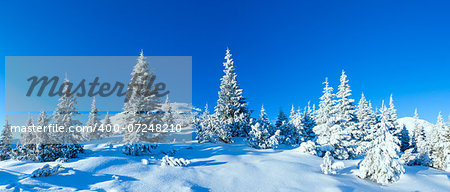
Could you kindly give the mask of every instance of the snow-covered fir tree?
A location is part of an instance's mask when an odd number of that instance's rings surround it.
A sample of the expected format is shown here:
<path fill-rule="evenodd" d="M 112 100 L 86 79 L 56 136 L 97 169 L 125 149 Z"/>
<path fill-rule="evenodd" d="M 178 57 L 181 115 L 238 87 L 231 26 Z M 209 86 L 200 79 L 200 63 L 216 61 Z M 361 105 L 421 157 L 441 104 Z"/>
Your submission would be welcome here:
<path fill-rule="evenodd" d="M 300 116 L 300 127 L 299 125 L 300 131 L 300 136 L 301 142 L 309 141 L 314 139 L 315 137 L 315 135 L 313 129 L 316 125 L 316 123 L 314 119 L 314 112 L 313 108 L 310 107 L 310 102 L 308 102 L 308 104 L 305 108 L 303 112 Z"/>
<path fill-rule="evenodd" d="M 11 127 L 6 118 L 5 120 L 5 124 L 2 131 L 0 141 L 0 161 L 3 160 L 9 159 L 10 158 L 11 146 L 12 136 Z"/>
<path fill-rule="evenodd" d="M 286 114 L 282 111 L 282 110 L 281 108 L 277 117 L 277 119 L 275 123 L 275 126 L 280 129 L 282 125 L 286 123 L 287 121 L 288 123 L 288 118 Z"/>
<path fill-rule="evenodd" d="M 439 113 L 437 120 L 437 122 L 433 128 L 430 137 L 431 154 L 432 164 L 433 167 L 439 169 L 446 170 L 449 158 L 449 140 L 448 135 L 447 128 L 443 120 L 441 113 Z"/>
<path fill-rule="evenodd" d="M 197 130 L 197 134 L 196 138 L 199 143 L 211 142 L 215 143 L 217 142 L 232 143 L 233 141 L 231 135 L 230 127 L 222 121 L 214 114 L 209 113 L 208 105 L 206 105 L 203 114 L 198 115 L 194 118 L 193 127 Z"/>
<path fill-rule="evenodd" d="M 51 144 L 50 133 L 47 129 L 47 131 L 36 132 L 36 136 L 35 139 L 37 139 L 33 142 L 31 143 L 40 144 Z M 38 117 L 37 126 L 39 126 L 43 128 L 49 125 L 51 119 L 47 114 L 45 111 L 41 111 Z"/>
<path fill-rule="evenodd" d="M 296 130 L 301 131 L 302 127 L 301 120 L 301 114 L 300 110 L 298 110 L 296 111 L 293 105 L 292 105 L 290 114 L 288 123 L 292 126 L 295 127 Z M 300 140 L 302 140 L 301 138 Z"/>
<path fill-rule="evenodd" d="M 410 141 L 409 132 L 405 125 L 403 125 L 403 127 L 398 135 L 398 137 L 400 141 L 400 150 L 403 152 L 408 149 L 410 148 Z"/>
<path fill-rule="evenodd" d="M 342 128 L 341 124 L 337 124 L 335 116 L 336 112 L 334 96 L 332 86 L 330 88 L 327 80 L 324 82 L 325 86 L 323 92 L 323 94 L 320 98 L 319 108 L 317 112 L 316 123 L 317 121 L 317 126 L 314 127 L 314 132 L 317 136 L 316 142 L 320 147 L 322 151 L 330 151 L 335 158 L 340 159 L 347 159 L 351 157 L 347 149 L 348 145 L 347 141 L 348 137 L 348 133 Z M 324 155 L 319 153 L 319 156 Z"/>
<path fill-rule="evenodd" d="M 358 121 L 354 104 L 354 100 L 350 98 L 351 94 L 351 91 L 345 71 L 342 71 L 342 74 L 340 78 L 340 84 L 338 88 L 338 92 L 336 94 L 337 102 L 335 107 L 336 109 L 336 118 L 335 120 L 337 125 L 340 125 L 343 130 L 348 133 L 348 137 L 342 138 L 346 141 L 342 142 L 353 157 L 356 153 L 357 142 L 361 139 L 360 136 L 361 131 L 358 126 L 356 126 L 357 121 Z"/>
<path fill-rule="evenodd" d="M 275 134 L 275 132 L 279 130 L 280 132 L 280 142 L 286 144 L 298 144 L 299 140 L 299 130 L 293 124 L 292 125 L 288 119 L 288 118 L 284 112 L 280 109 L 280 111 L 275 124 L 275 128 L 272 132 L 270 130 L 271 134 Z"/>
<path fill-rule="evenodd" d="M 414 147 L 416 152 L 421 153 L 428 153 L 429 150 L 428 147 L 427 143 L 423 126 L 419 123 L 419 116 L 417 110 L 418 109 L 415 109 L 414 118 L 414 125 L 412 133 L 412 139 L 411 146 Z"/>
<path fill-rule="evenodd" d="M 28 116 L 26 123 L 27 130 L 25 132 L 21 132 L 20 137 L 20 141 L 21 145 L 24 145 L 31 144 L 35 137 L 35 133 L 31 130 L 32 126 L 36 125 L 35 124 L 33 119 L 31 115 L 29 113 Z"/>
<path fill-rule="evenodd" d="M 219 93 L 219 98 L 217 102 L 215 109 L 217 117 L 223 122 L 220 124 L 226 124 L 230 127 L 232 132 L 232 136 L 246 136 L 248 132 L 249 127 L 250 113 L 247 108 L 248 103 L 243 95 L 243 91 L 237 81 L 237 75 L 235 71 L 234 60 L 233 62 L 232 55 L 229 49 L 227 49 L 225 59 L 226 60 L 223 64 L 225 68 L 224 71 L 225 75 L 221 79 L 220 89 Z"/>
<path fill-rule="evenodd" d="M 338 92 L 336 94 L 337 101 L 336 106 L 336 119 L 337 123 L 343 124 L 347 128 L 354 125 L 357 121 L 357 117 L 355 108 L 354 104 L 354 100 L 350 98 L 351 94 L 351 90 L 349 84 L 348 85 L 349 79 L 348 81 L 347 76 L 343 70 L 340 79 L 340 84 L 338 88 Z"/>
<path fill-rule="evenodd" d="M 210 137 L 213 133 L 212 132 L 207 125 L 207 123 L 209 123 L 210 114 L 209 111 L 208 104 L 206 104 L 203 113 L 199 114 L 199 113 L 194 117 L 193 122 L 193 127 L 195 131 L 196 129 L 196 139 L 197 139 L 199 143 L 210 142 Z"/>
<path fill-rule="evenodd" d="M 66 76 L 64 83 L 64 85 L 58 105 L 54 112 L 53 117 L 54 123 L 59 126 L 63 126 L 64 130 L 63 132 L 56 132 L 49 138 L 52 138 L 52 143 L 65 144 L 70 144 L 77 143 L 82 140 L 81 133 L 76 131 L 71 133 L 69 130 L 70 127 L 75 127 L 82 124 L 80 121 L 73 119 L 75 115 L 79 115 L 79 114 L 75 106 L 78 102 L 74 95 L 71 91 L 72 84 L 71 84 Z"/>
<path fill-rule="evenodd" d="M 365 157 L 359 165 L 359 171 L 358 176 L 363 179 L 368 179 L 378 183 L 384 185 L 398 181 L 400 177 L 404 172 L 403 166 L 399 163 L 398 159 L 397 152 L 399 152 L 399 148 L 398 144 L 399 142 L 398 138 L 392 135 L 389 130 L 392 125 L 389 121 L 389 112 L 384 105 L 380 108 L 381 116 L 380 122 L 377 125 L 377 129 L 373 135 L 374 137 L 371 143 L 371 146 L 368 150 Z"/>
<path fill-rule="evenodd" d="M 366 100 L 366 99 L 363 93 L 358 104 L 357 113 L 358 122 L 357 124 L 358 128 L 358 132 L 356 132 L 355 137 L 359 140 L 365 140 L 365 137 L 373 132 L 373 126 L 377 123 L 376 116 L 376 115 L 373 110 L 370 102 Z"/>
<path fill-rule="evenodd" d="M 400 134 L 401 128 L 397 120 L 399 120 L 398 119 L 395 107 L 393 100 L 393 98 L 392 93 L 390 96 L 389 107 L 387 110 L 387 123 L 391 125 L 388 126 L 390 127 L 389 130 L 391 133 L 392 134 L 398 137 L 399 132 Z"/>
<path fill-rule="evenodd" d="M 370 134 L 373 134 L 375 126 L 377 122 L 376 117 L 376 115 L 372 109 L 371 102 L 367 101 L 364 95 L 362 93 L 361 97 L 360 101 L 359 101 L 356 114 L 358 119 L 357 127 L 358 127 L 357 132 L 353 135 L 357 138 L 358 142 L 358 147 L 357 154 L 364 154 L 367 149 L 368 143 L 370 143 Z"/>
<path fill-rule="evenodd" d="M 328 79 L 326 79 L 324 83 L 322 83 L 326 86 L 323 88 L 323 95 L 320 97 L 319 108 L 317 111 L 316 121 L 317 125 L 313 128 L 314 133 L 318 136 L 316 142 L 320 145 L 326 145 L 330 143 L 331 133 L 331 127 L 334 126 L 334 122 L 335 108 L 334 109 L 335 102 L 334 98 L 335 96 L 333 93 L 333 88 L 329 86 Z"/>
<path fill-rule="evenodd" d="M 98 110 L 96 104 L 96 100 L 94 96 L 92 102 L 91 107 L 91 111 L 90 111 L 88 120 L 86 125 L 91 128 L 93 129 L 91 130 L 87 130 L 83 132 L 83 136 L 85 140 L 90 141 L 88 140 L 93 140 L 101 138 L 103 135 L 105 130 L 104 127 L 101 127 L 100 117 L 99 119 L 100 114 L 98 114 Z M 98 128 L 102 128 L 102 130 L 101 130 Z"/>
<path fill-rule="evenodd" d="M 152 82 L 155 77 L 152 70 L 150 68 L 145 56 L 144 55 L 142 50 L 137 60 L 137 64 L 135 65 L 131 74 L 132 78 L 127 90 L 127 98 L 124 104 L 123 111 L 124 109 L 124 125 L 127 126 L 139 125 L 156 126 L 157 124 L 161 124 L 162 113 L 157 112 L 159 111 L 161 104 L 161 100 L 151 91 L 155 90 L 155 86 Z M 126 129 L 123 139 L 124 143 L 132 144 L 140 142 L 157 142 L 161 140 L 163 135 L 161 132 L 152 131 L 143 132 L 136 129 Z"/>
<path fill-rule="evenodd" d="M 269 131 L 271 129 L 271 125 L 267 115 L 263 106 L 261 108 L 261 113 L 259 119 L 250 127 L 252 128 L 247 139 L 250 146 L 254 148 L 261 149 L 273 148 L 277 146 L 278 144 L 278 138 L 280 131 L 278 131 L 273 135 L 270 134 Z"/>
<path fill-rule="evenodd" d="M 104 129 L 109 129 L 108 127 L 111 127 L 111 131 L 107 131 L 105 130 L 104 135 L 106 137 L 107 137 L 111 136 L 114 132 L 113 129 L 114 131 L 114 126 L 111 121 L 110 116 L 108 111 L 106 115 L 105 116 L 105 117 L 102 122 L 102 125 Z"/>
<path fill-rule="evenodd" d="M 323 158 L 323 162 L 320 166 L 322 171 L 322 173 L 329 175 L 327 174 L 336 174 L 336 172 L 333 167 L 334 159 L 329 151 L 328 150 L 325 154 L 325 156 Z"/>
<path fill-rule="evenodd" d="M 163 123 L 168 125 L 169 129 L 171 126 L 175 126 L 176 122 L 175 121 L 174 112 L 173 112 L 171 104 L 168 96 L 167 95 L 166 100 L 164 106 L 165 106 L 164 111 L 164 115 L 162 119 Z"/>

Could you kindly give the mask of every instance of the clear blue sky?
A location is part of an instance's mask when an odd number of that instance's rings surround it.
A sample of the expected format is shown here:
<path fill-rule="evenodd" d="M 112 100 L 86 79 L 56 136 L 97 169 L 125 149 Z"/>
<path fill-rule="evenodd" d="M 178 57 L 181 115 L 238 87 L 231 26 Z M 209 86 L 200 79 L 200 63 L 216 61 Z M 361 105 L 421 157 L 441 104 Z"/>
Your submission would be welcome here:
<path fill-rule="evenodd" d="M 273 119 L 281 106 L 287 112 L 292 104 L 303 107 L 310 100 L 316 104 L 322 90 L 322 82 L 327 76 L 336 89 L 342 68 L 348 72 L 354 99 L 358 100 L 362 91 L 377 106 L 392 93 L 400 116 L 411 116 L 416 106 L 423 118 L 433 122 L 440 110 L 447 118 L 450 112 L 450 3 L 446 1 L 319 1 L 206 1 L 82 1 L 22 1 L 2 0 L 0 4 L 0 56 L 121 56 L 133 56 L 138 54 L 140 49 L 144 49 L 147 55 L 160 56 L 193 56 L 193 104 L 202 107 L 207 103 L 215 106 L 222 69 L 222 64 L 226 46 L 230 47 L 236 63 L 238 78 L 252 109 L 258 111 L 263 103 Z M 4 110 L 4 67 L 0 69 L 1 85 L 0 106 Z M 5 115 L 0 115 L 2 122 Z M 0 62 L 4 66 L 4 58 Z"/>

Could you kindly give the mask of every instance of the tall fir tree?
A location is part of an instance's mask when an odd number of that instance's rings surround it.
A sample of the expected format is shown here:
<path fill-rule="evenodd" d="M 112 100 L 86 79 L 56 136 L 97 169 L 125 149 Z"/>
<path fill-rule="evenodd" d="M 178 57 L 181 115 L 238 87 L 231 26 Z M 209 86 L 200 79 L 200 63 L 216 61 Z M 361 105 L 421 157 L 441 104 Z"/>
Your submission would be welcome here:
<path fill-rule="evenodd" d="M 224 71 L 224 75 L 221 79 L 220 89 L 219 93 L 219 98 L 217 102 L 215 109 L 217 117 L 222 121 L 222 124 L 226 124 L 230 127 L 232 136 L 246 136 L 249 129 L 250 113 L 247 107 L 248 103 L 243 95 L 243 91 L 237 81 L 237 75 L 235 71 L 234 60 L 233 62 L 232 55 L 229 49 L 226 50 L 225 60 L 226 60 L 223 64 L 225 68 Z"/>
<path fill-rule="evenodd" d="M 59 144 L 74 144 L 80 142 L 82 139 L 81 133 L 76 131 L 74 132 L 70 132 L 70 127 L 75 127 L 81 125 L 80 121 L 74 119 L 75 116 L 79 114 L 75 106 L 78 102 L 73 93 L 71 93 L 72 83 L 70 83 L 66 75 L 65 82 L 64 80 L 64 85 L 58 105 L 54 112 L 53 117 L 54 122 L 57 126 L 61 126 L 65 129 L 61 132 L 56 132 L 51 135 L 52 143 Z"/>
<path fill-rule="evenodd" d="M 335 107 L 334 109 L 335 101 L 334 99 L 335 95 L 333 93 L 333 88 L 329 86 L 328 79 L 326 79 L 324 83 L 323 94 L 320 98 L 319 107 L 316 118 L 317 125 L 313 128 L 314 133 L 318 136 L 316 142 L 320 145 L 326 145 L 330 143 L 331 131 L 331 127 L 334 126 L 335 121 L 334 123 Z"/>
<path fill-rule="evenodd" d="M 127 98 L 124 104 L 124 112 L 125 116 L 124 121 L 126 126 L 135 125 L 139 125 L 156 126 L 157 124 L 161 124 L 162 113 L 157 112 L 161 106 L 161 99 L 152 91 L 155 90 L 155 85 L 153 82 L 155 79 L 153 72 L 150 68 L 145 56 L 144 55 L 142 50 L 137 60 L 137 64 L 135 65 L 131 74 L 132 78 L 127 90 Z M 149 131 L 145 132 L 134 129 L 125 129 L 126 131 L 123 139 L 124 143 L 133 144 L 140 142 L 156 142 L 161 141 L 163 135 L 159 132 L 154 131 L 154 132 Z"/>
<path fill-rule="evenodd" d="M 101 123 L 99 118 L 100 114 L 98 114 L 99 109 L 98 111 L 96 104 L 96 100 L 94 96 L 92 102 L 91 107 L 91 111 L 90 111 L 88 120 L 86 125 L 92 128 L 92 130 L 86 131 L 83 132 L 83 136 L 85 140 L 90 141 L 88 140 L 93 140 L 101 138 L 104 134 L 105 129 L 102 127 L 101 126 Z M 99 129 L 100 127 L 103 129 L 101 130 Z"/>
<path fill-rule="evenodd" d="M 336 124 L 341 126 L 341 128 L 349 135 L 343 138 L 345 141 L 343 142 L 345 146 L 352 156 L 356 156 L 356 148 L 360 139 L 360 130 L 356 125 L 357 121 L 358 121 L 354 104 L 354 100 L 350 98 L 351 94 L 351 91 L 345 71 L 342 71 L 340 79 L 340 84 L 338 88 L 338 92 L 336 94 L 337 102 L 335 107 L 336 109 Z"/>
<path fill-rule="evenodd" d="M 389 130 L 392 125 L 389 121 L 389 113 L 384 104 L 380 110 L 381 114 L 381 118 L 379 124 L 378 122 L 376 132 L 372 135 L 374 136 L 369 149 L 366 155 L 359 165 L 359 171 L 358 176 L 363 179 L 368 179 L 378 183 L 384 185 L 398 181 L 400 177 L 404 172 L 403 166 L 399 163 L 398 159 L 397 152 L 399 152 L 399 148 L 398 144 L 399 142 L 398 138 L 392 135 Z"/>
<path fill-rule="evenodd" d="M 332 93 L 333 88 L 328 85 L 327 79 L 324 83 L 325 85 L 323 92 L 323 94 L 320 98 L 319 109 L 318 109 L 316 121 L 317 121 L 317 125 L 314 129 L 314 133 L 318 136 L 316 141 L 319 146 L 321 146 L 323 152 L 330 151 L 334 158 L 341 159 L 347 159 L 351 157 L 351 154 L 348 149 L 349 145 L 348 140 L 349 136 L 347 132 L 342 125 L 336 122 L 336 109 L 335 105 L 336 101 L 332 99 L 336 96 Z M 321 154 L 322 156 L 325 154 Z"/>
<path fill-rule="evenodd" d="M 344 125 L 346 128 L 351 126 L 355 124 L 356 123 L 358 119 L 357 118 L 356 112 L 354 104 L 354 100 L 350 98 L 351 94 L 351 90 L 349 84 L 348 85 L 349 80 L 347 78 L 347 74 L 346 76 L 345 71 L 342 71 L 342 74 L 340 78 L 340 84 L 338 88 L 338 92 L 336 94 L 337 101 L 336 108 L 336 114 L 337 122 Z"/>
<path fill-rule="evenodd" d="M 362 154 L 366 152 L 368 144 L 370 141 L 370 136 L 369 135 L 374 133 L 374 129 L 377 122 L 376 119 L 376 115 L 372 109 L 371 102 L 367 101 L 364 95 L 365 94 L 362 94 L 358 106 L 356 114 L 358 119 L 357 128 L 358 126 L 358 132 L 354 135 L 357 140 L 359 141 L 358 144 L 358 148 L 357 152 L 358 154 Z"/>
<path fill-rule="evenodd" d="M 389 107 L 387 110 L 387 123 L 391 124 L 389 125 L 390 129 L 389 130 L 391 133 L 392 134 L 398 137 L 398 133 L 399 134 L 401 130 L 401 126 L 399 124 L 397 120 L 399 120 L 398 119 L 394 103 L 392 93 L 390 96 Z"/>

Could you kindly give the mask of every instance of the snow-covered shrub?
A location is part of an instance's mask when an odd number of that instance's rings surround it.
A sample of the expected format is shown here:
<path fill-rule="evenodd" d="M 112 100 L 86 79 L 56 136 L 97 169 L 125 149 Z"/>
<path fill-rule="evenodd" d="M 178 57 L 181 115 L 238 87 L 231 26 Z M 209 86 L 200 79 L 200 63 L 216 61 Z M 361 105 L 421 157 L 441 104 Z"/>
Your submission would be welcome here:
<path fill-rule="evenodd" d="M 48 145 L 39 145 L 38 148 L 38 160 L 42 162 L 51 161 L 53 161 L 59 158 L 68 158 L 66 159 L 76 158 L 82 153 L 84 152 L 84 149 L 82 145 L 78 144 L 52 144 Z"/>
<path fill-rule="evenodd" d="M 12 155 L 11 155 L 14 159 L 21 160 L 26 160 L 43 162 L 54 161 L 60 158 L 66 159 L 77 158 L 79 154 L 84 152 L 83 146 L 79 144 L 37 144 L 39 145 L 31 144 L 25 145 L 19 145 L 16 149 L 12 150 Z"/>
<path fill-rule="evenodd" d="M 31 177 L 44 177 L 57 174 L 59 171 L 63 169 L 64 168 L 60 166 L 60 164 L 55 165 L 57 166 L 53 166 L 53 167 L 48 164 L 45 164 L 42 168 L 36 169 L 36 170 L 32 172 Z"/>
<path fill-rule="evenodd" d="M 122 152 L 127 155 L 133 156 L 137 156 L 149 154 L 151 153 L 151 149 L 156 149 L 157 145 L 145 144 L 127 144 L 122 147 Z"/>
<path fill-rule="evenodd" d="M 13 159 L 20 160 L 24 160 L 37 161 L 37 156 L 35 148 L 36 145 L 32 144 L 27 144 L 25 145 L 21 145 L 17 146 L 17 148 L 12 150 L 11 152 L 11 156 Z"/>
<path fill-rule="evenodd" d="M 161 161 L 161 166 L 168 166 L 177 167 L 186 166 L 191 163 L 190 162 L 189 160 L 186 160 L 182 158 L 178 158 L 170 157 L 167 155 L 163 157 Z"/>
<path fill-rule="evenodd" d="M 298 149 L 299 151 L 303 153 L 307 153 L 312 155 L 316 155 L 317 154 L 316 145 L 315 143 L 311 141 L 309 141 L 301 143 L 299 148 Z"/>
<path fill-rule="evenodd" d="M 336 172 L 333 167 L 334 160 L 329 151 L 328 150 L 325 154 L 325 156 L 323 158 L 323 162 L 320 166 L 323 173 L 326 174 L 336 174 Z"/>

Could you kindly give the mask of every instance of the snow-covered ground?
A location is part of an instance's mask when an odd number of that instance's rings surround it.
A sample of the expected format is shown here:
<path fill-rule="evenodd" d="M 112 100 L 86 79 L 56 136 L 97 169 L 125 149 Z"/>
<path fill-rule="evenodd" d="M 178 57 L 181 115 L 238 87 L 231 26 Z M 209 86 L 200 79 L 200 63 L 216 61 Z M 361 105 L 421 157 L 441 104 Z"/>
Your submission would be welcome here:
<path fill-rule="evenodd" d="M 386 186 L 382 186 L 366 180 L 361 180 L 355 176 L 358 160 L 344 161 L 345 167 L 337 171 L 337 175 L 323 175 L 320 170 L 321 158 L 314 156 L 300 153 L 295 147 L 284 147 L 274 150 L 258 150 L 250 148 L 242 140 L 232 144 L 182 144 L 160 145 L 153 155 L 135 157 L 123 155 L 120 150 L 120 145 L 91 144 L 86 146 L 86 152 L 80 159 L 72 159 L 62 165 L 65 169 L 54 176 L 31 178 L 30 174 L 36 169 L 41 167 L 47 163 L 38 163 L 10 160 L 0 162 L 0 191 L 73 191 L 77 190 L 114 191 L 428 191 L 450 191 L 450 173 L 426 167 L 413 167 L 405 166 L 406 174 L 396 183 Z M 187 167 L 160 167 L 160 159 L 165 156 L 164 152 L 176 158 L 182 157 L 192 161 Z M 49 165 L 56 165 L 56 162 L 50 162 Z"/>

